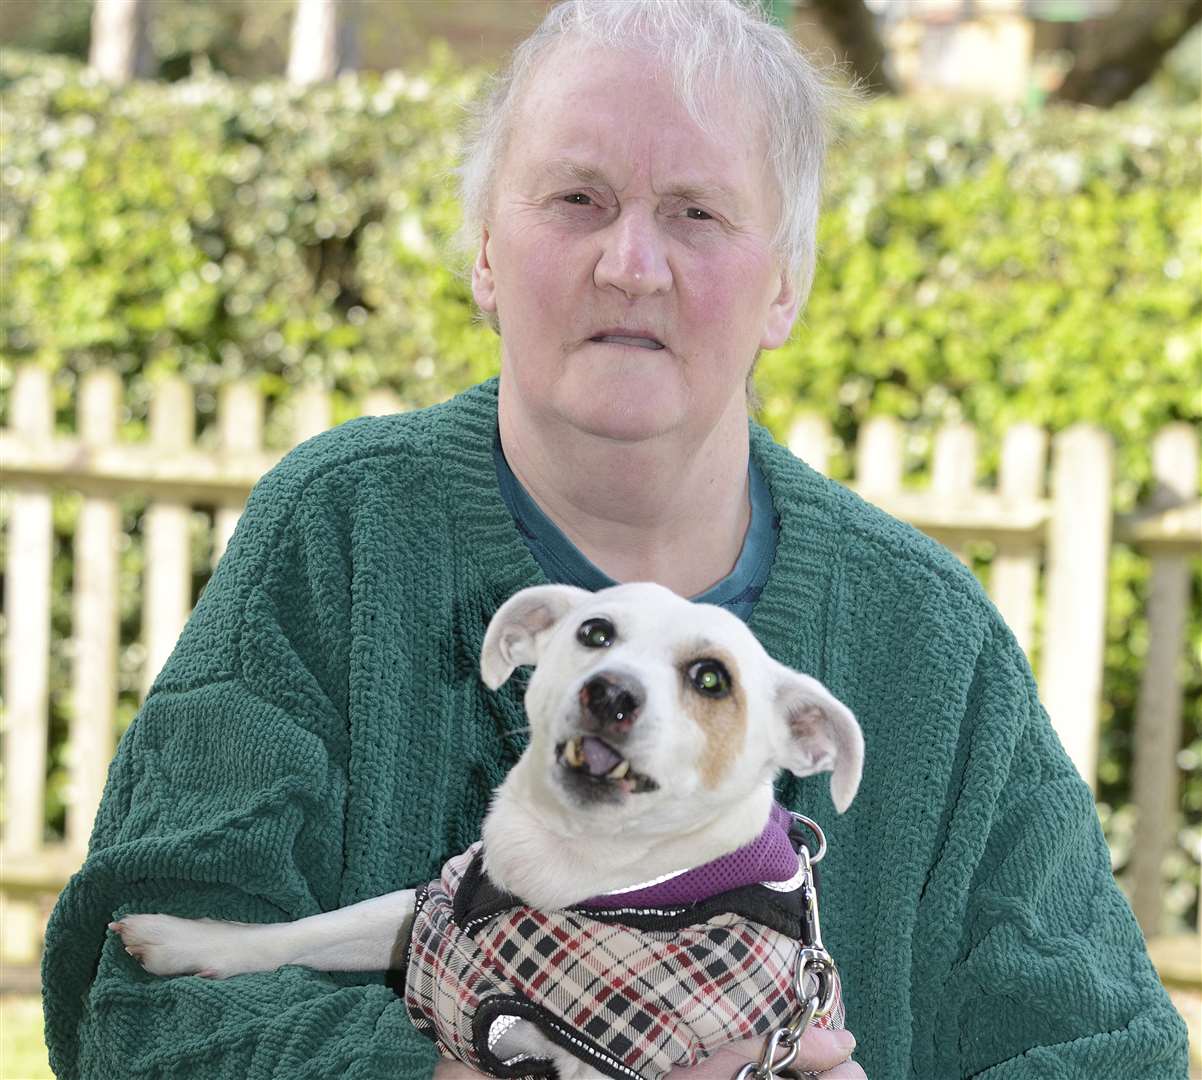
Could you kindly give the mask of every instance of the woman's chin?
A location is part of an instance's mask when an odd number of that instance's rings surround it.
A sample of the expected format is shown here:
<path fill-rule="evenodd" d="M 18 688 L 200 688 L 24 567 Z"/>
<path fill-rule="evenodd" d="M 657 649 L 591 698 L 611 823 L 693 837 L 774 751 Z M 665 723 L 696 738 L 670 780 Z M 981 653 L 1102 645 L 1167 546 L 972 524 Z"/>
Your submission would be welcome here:
<path fill-rule="evenodd" d="M 665 410 L 649 408 L 643 402 L 626 405 L 614 402 L 595 403 L 570 411 L 566 417 L 578 430 L 597 437 L 624 442 L 637 442 L 658 437 L 670 432 L 676 426 Z"/>
<path fill-rule="evenodd" d="M 580 430 L 598 437 L 624 441 L 639 441 L 663 435 L 678 426 L 685 414 L 683 394 L 678 386 L 665 385 L 665 380 L 637 376 L 619 377 L 594 377 L 572 380 L 571 385 L 560 387 L 559 400 L 561 415 Z"/>

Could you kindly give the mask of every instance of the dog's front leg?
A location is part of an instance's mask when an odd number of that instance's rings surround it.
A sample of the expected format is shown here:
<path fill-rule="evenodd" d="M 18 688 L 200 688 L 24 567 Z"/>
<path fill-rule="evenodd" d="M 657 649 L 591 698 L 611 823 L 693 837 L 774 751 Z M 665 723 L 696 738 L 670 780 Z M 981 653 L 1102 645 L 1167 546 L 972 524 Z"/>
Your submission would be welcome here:
<path fill-rule="evenodd" d="M 290 963 L 327 971 L 377 971 L 400 966 L 414 916 L 414 890 L 402 890 L 336 910 L 282 924 L 250 924 L 201 919 L 185 919 L 163 914 L 132 914 L 108 925 L 120 935 L 127 951 L 152 973 L 160 975 L 196 974 L 212 978 L 224 978 L 238 974 L 269 971 Z"/>

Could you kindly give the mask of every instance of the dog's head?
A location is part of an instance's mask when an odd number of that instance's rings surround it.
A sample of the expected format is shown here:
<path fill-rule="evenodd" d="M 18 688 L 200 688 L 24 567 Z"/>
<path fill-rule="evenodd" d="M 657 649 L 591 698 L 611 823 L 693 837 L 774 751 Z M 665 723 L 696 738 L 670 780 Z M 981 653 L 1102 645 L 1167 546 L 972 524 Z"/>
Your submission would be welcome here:
<path fill-rule="evenodd" d="M 660 585 L 627 584 L 592 593 L 569 586 L 538 586 L 518 592 L 497 611 L 487 630 L 481 657 L 482 678 L 491 689 L 503 684 L 518 665 L 536 665 L 525 698 L 532 738 L 523 760 L 533 781 L 573 814 L 598 815 L 611 822 L 665 814 L 665 827 L 671 828 L 672 808 L 719 808 L 770 782 L 781 767 L 801 777 L 830 770 L 832 801 L 841 813 L 852 802 L 862 773 L 863 738 L 852 713 L 816 680 L 773 661 L 741 620 L 719 607 L 688 602 Z"/>

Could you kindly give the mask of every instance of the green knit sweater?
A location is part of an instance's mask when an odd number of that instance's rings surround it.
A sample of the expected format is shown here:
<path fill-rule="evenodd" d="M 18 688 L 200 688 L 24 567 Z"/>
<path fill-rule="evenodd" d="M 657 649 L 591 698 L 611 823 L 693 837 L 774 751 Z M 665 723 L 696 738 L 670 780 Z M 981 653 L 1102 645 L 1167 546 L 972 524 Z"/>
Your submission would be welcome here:
<path fill-rule="evenodd" d="M 115 757 L 86 863 L 64 891 L 49 925 L 43 971 L 48 1048 L 59 1077 L 336 1078 L 428 1077 L 436 1056 L 379 972 L 337 977 L 297 967 L 220 982 L 146 975 L 104 927 L 113 916 L 142 910 L 250 921 L 290 920 L 426 881 L 477 837 L 490 794 L 523 749 L 522 677 L 491 693 L 477 677 L 480 643 L 491 614 L 515 590 L 544 580 L 498 494 L 492 455 L 497 400 L 495 380 L 421 413 L 352 421 L 299 447 L 256 486 L 229 549 Z M 767 478 L 782 527 L 774 567 L 749 624 L 776 659 L 818 677 L 855 711 L 866 736 L 866 763 L 861 791 L 847 814 L 835 816 L 824 776 L 780 784 L 782 802 L 818 817 L 832 845 L 823 868 L 823 935 L 840 968 L 857 1057 L 870 1078 L 1175 1078 L 1187 1075 L 1186 1030 L 1161 989 L 1129 907 L 1115 884 L 1090 794 L 1052 732 L 1023 654 L 971 575 L 940 547 L 801 464 L 753 424 L 751 449 Z"/>

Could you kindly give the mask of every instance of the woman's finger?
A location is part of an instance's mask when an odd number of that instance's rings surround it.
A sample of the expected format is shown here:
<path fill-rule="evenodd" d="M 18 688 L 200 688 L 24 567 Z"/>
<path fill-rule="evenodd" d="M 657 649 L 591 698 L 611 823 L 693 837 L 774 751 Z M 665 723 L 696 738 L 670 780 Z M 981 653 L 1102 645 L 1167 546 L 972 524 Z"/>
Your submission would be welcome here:
<path fill-rule="evenodd" d="M 804 1034 L 798 1045 L 798 1054 L 789 1067 L 793 1072 L 815 1072 L 823 1074 L 847 1061 L 856 1045 L 855 1037 L 849 1031 L 825 1029 L 811 1026 Z M 852 1072 L 851 1076 L 861 1075 Z"/>
<path fill-rule="evenodd" d="M 866 1074 L 860 1065 L 849 1059 L 830 1070 L 820 1074 L 820 1080 L 867 1080 Z"/>
<path fill-rule="evenodd" d="M 798 1045 L 798 1054 L 788 1068 L 793 1072 L 811 1072 L 824 1073 L 847 1061 L 856 1044 L 854 1037 L 849 1031 L 825 1029 L 811 1026 L 804 1034 Z M 764 1036 L 733 1042 L 721 1048 L 713 1057 L 732 1055 L 746 1061 L 758 1061 L 764 1045 Z M 850 1072 L 848 1076 L 860 1078 L 863 1072 Z M 854 1069 L 859 1070 L 859 1065 L 853 1065 Z"/>

